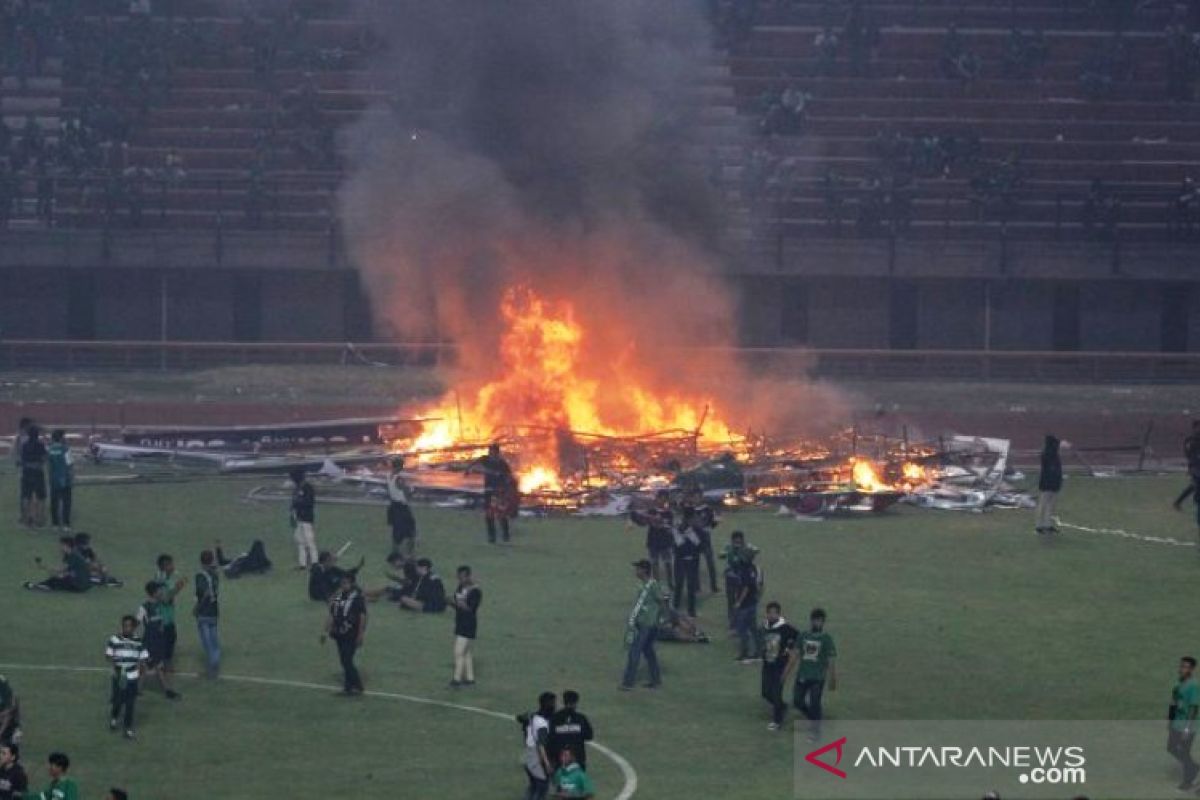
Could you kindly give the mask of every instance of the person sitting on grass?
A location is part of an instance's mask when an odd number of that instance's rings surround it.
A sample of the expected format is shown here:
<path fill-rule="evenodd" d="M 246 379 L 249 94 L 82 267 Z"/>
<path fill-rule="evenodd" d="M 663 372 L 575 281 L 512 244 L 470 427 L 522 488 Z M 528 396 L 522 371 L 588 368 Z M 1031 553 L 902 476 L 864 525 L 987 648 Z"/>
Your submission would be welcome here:
<path fill-rule="evenodd" d="M 710 643 L 711 639 L 698 625 L 696 619 L 688 616 L 684 613 L 668 605 L 664 607 L 665 617 L 659 622 L 657 639 L 663 641 L 685 643 Z"/>
<path fill-rule="evenodd" d="M 254 540 L 249 551 L 240 554 L 231 559 L 227 558 L 222 549 L 221 543 L 218 539 L 215 543 L 215 552 L 217 562 L 226 577 L 233 579 L 249 574 L 263 574 L 269 571 L 273 565 L 265 553 L 265 546 L 261 540 Z"/>
<path fill-rule="evenodd" d="M 415 560 L 409 559 L 399 553 L 391 553 L 386 560 L 393 571 L 385 574 L 391 585 L 380 589 L 365 590 L 364 594 L 369 602 L 375 602 L 384 598 L 397 603 L 404 597 L 409 596 L 418 579 L 418 574 Z"/>
<path fill-rule="evenodd" d="M 440 613 L 444 611 L 447 605 L 446 594 L 442 579 L 433 570 L 432 562 L 427 558 L 421 558 L 416 561 L 417 579 L 411 587 L 411 591 L 399 599 L 400 607 L 407 610 L 428 613 Z"/>
<path fill-rule="evenodd" d="M 139 608 L 135 617 L 142 628 L 142 642 L 149 655 L 146 664 L 147 673 L 155 675 L 166 697 L 171 700 L 178 700 L 182 696 L 171 688 L 169 670 L 163 668 L 169 661 L 167 631 L 167 590 L 161 582 L 151 581 L 145 584 L 146 599 Z"/>
<path fill-rule="evenodd" d="M 48 771 L 50 782 L 45 790 L 37 794 L 24 794 L 24 800 L 79 800 L 79 790 L 75 780 L 67 775 L 70 765 L 70 758 L 63 752 L 52 752 L 48 758 Z"/>
<path fill-rule="evenodd" d="M 90 533 L 79 532 L 74 535 L 75 549 L 87 562 L 89 570 L 89 579 L 92 585 L 119 588 L 124 585 L 122 581 L 109 575 L 107 569 L 92 547 Z"/>
<path fill-rule="evenodd" d="M 19 743 L 22 737 L 19 699 L 5 676 L 0 675 L 0 744 Z"/>
<path fill-rule="evenodd" d="M 28 581 L 23 587 L 30 590 L 47 591 L 84 592 L 92 587 L 90 567 L 84 556 L 76 551 L 75 540 L 72 536 L 64 536 L 59 539 L 64 565 L 61 569 L 47 568 L 40 557 L 35 557 L 35 563 L 51 574 L 41 582 Z"/>
<path fill-rule="evenodd" d="M 563 749 L 559 754 L 559 767 L 555 772 L 552 779 L 552 798 L 567 798 L 573 800 L 589 800 L 594 797 L 595 791 L 593 783 L 589 775 L 576 761 L 574 752 L 569 749 Z"/>

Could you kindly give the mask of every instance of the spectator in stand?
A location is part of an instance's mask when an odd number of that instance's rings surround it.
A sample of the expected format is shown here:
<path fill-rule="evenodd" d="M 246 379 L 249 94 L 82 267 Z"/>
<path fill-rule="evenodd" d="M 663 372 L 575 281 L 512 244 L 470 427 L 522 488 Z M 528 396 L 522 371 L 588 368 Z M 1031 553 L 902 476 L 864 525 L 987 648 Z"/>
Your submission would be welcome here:
<path fill-rule="evenodd" d="M 813 44 L 816 54 L 816 75 L 826 77 L 833 75 L 836 69 L 837 54 L 839 47 L 839 39 L 837 34 L 832 28 L 827 26 L 814 37 Z"/>

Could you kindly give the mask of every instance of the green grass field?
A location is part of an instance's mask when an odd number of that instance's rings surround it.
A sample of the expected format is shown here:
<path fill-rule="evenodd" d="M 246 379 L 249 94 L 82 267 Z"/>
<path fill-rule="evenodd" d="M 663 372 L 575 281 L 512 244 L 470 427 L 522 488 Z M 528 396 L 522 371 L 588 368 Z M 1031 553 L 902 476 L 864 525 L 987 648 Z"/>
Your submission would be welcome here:
<path fill-rule="evenodd" d="M 283 507 L 245 504 L 246 481 L 79 487 L 77 528 L 93 532 L 99 553 L 127 586 L 74 596 L 26 592 L 19 583 L 35 575 L 32 557 L 56 558 L 54 535 L 17 528 L 11 474 L 3 476 L 0 660 L 23 701 L 27 760 L 41 780 L 45 755 L 52 748 L 70 752 L 87 799 L 100 797 L 109 785 L 124 785 L 136 799 L 364 797 L 517 798 L 523 789 L 516 724 L 444 707 L 381 697 L 335 698 L 336 654 L 317 643 L 324 609 L 306 598 L 305 578 L 291 570 L 293 555 Z M 817 603 L 827 608 L 841 654 L 839 691 L 827 697 L 830 716 L 849 718 L 1139 719 L 1160 717 L 1178 656 L 1200 648 L 1194 629 L 1194 593 L 1200 561 L 1194 549 L 1071 532 L 1042 542 L 1030 530 L 1030 512 L 1004 511 L 975 515 L 905 509 L 865 518 L 805 524 L 750 510 L 727 515 L 719 533 L 742 527 L 762 550 L 769 594 L 796 620 Z M 638 798 L 790 798 L 794 740 L 765 730 L 767 706 L 758 699 L 758 669 L 733 663 L 734 644 L 723 632 L 724 599 L 706 599 L 700 617 L 715 638 L 713 645 L 660 645 L 665 685 L 660 692 L 617 693 L 623 620 L 635 590 L 628 562 L 641 554 L 642 535 L 613 520 L 521 520 L 514 547 L 484 545 L 480 519 L 465 512 L 420 509 L 421 547 L 449 576 L 457 563 L 471 563 L 486 593 L 477 652 L 478 686 L 468 690 L 448 689 L 452 640 L 450 615 L 420 617 L 375 604 L 361 662 L 369 689 L 511 712 L 529 709 L 539 691 L 578 688 L 602 742 L 625 756 L 638 772 Z M 169 705 L 153 688 L 139 702 L 139 739 L 133 744 L 107 732 L 105 673 L 35 671 L 12 666 L 104 667 L 103 643 L 121 615 L 135 609 L 158 552 L 171 552 L 190 575 L 198 551 L 219 536 L 232 550 L 262 537 L 278 567 L 272 574 L 225 584 L 222 629 L 226 674 L 328 685 L 328 690 L 182 678 L 183 702 Z M 1193 519 L 1169 509 L 1179 478 L 1070 479 L 1059 508 L 1066 521 L 1190 539 Z M 317 539 L 326 546 L 354 539 L 353 555 L 367 555 L 366 584 L 378 585 L 387 544 L 380 508 L 320 507 Z M 197 670 L 201 651 L 184 602 L 180 613 L 179 669 Z M 616 797 L 622 778 L 612 762 L 593 757 L 600 798 Z"/>

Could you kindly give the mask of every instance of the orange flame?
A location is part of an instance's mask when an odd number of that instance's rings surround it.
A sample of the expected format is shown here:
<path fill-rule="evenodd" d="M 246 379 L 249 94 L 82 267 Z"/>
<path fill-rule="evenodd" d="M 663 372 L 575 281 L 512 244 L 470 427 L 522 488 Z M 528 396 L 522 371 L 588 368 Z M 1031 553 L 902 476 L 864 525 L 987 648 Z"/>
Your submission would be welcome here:
<path fill-rule="evenodd" d="M 463 442 L 484 442 L 501 436 L 508 425 L 535 430 L 523 439 L 521 457 L 517 470 L 521 492 L 562 489 L 564 482 L 559 463 L 555 431 L 565 431 L 612 436 L 632 436 L 673 430 L 694 431 L 710 441 L 735 442 L 741 438 L 719 419 L 710 398 L 672 396 L 640 383 L 633 374 L 614 374 L 615 360 L 584 353 L 588 337 L 568 301 L 548 301 L 526 286 L 506 290 L 500 309 L 504 328 L 499 344 L 499 372 L 468 396 L 453 391 L 418 415 L 428 420 L 408 448 L 416 452 L 444 449 Z"/>
<path fill-rule="evenodd" d="M 852 476 L 854 484 L 862 491 L 871 492 L 889 491 L 893 488 L 881 480 L 873 464 L 865 459 L 857 458 L 852 460 Z"/>

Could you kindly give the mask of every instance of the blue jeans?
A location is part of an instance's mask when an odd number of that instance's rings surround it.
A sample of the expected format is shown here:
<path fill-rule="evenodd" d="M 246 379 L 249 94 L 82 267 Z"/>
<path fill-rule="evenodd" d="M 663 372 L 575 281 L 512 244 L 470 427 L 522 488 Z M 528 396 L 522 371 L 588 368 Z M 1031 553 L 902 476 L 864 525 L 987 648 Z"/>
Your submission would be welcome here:
<path fill-rule="evenodd" d="M 220 665 L 221 651 L 218 633 L 218 619 L 214 617 L 197 617 L 197 624 L 200 641 L 206 656 L 206 666 L 209 677 L 215 677 L 219 670 Z"/>
<path fill-rule="evenodd" d="M 638 628 L 634 640 L 630 646 L 622 685 L 633 686 L 636 680 L 640 659 L 644 654 L 649 671 L 650 683 L 654 685 L 661 683 L 661 675 L 654 645 L 658 634 L 658 629 L 654 626 Z"/>
<path fill-rule="evenodd" d="M 756 622 L 757 618 L 757 605 L 735 609 L 733 618 L 734 628 L 738 635 L 740 643 L 740 651 L 739 658 L 744 659 L 758 657 Z"/>

